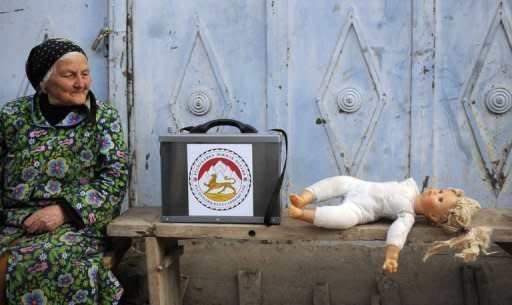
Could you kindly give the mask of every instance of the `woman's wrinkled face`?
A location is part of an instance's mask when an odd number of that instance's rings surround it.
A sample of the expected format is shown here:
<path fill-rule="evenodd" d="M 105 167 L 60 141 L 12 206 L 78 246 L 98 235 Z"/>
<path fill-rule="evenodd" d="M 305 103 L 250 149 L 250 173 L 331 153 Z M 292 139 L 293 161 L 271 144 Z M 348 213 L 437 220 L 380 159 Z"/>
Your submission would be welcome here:
<path fill-rule="evenodd" d="M 418 202 L 421 206 L 425 216 L 434 222 L 441 222 L 445 221 L 449 210 L 453 208 L 456 204 L 459 197 L 455 190 L 451 189 L 436 189 L 426 188 L 417 198 Z"/>
<path fill-rule="evenodd" d="M 89 65 L 86 57 L 82 53 L 77 53 L 70 56 L 64 56 L 54 63 L 54 70 L 49 79 L 40 83 L 41 88 L 47 93 L 51 104 L 67 106 L 84 104 L 86 101 L 91 82 Z"/>

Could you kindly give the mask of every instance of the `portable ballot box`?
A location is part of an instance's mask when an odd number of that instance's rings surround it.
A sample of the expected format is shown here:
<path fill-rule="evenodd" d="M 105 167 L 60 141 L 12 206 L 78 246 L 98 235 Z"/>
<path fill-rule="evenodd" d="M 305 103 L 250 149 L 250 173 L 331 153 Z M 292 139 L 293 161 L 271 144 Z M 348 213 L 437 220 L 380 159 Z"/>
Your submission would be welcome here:
<path fill-rule="evenodd" d="M 280 189 L 279 180 L 281 173 L 281 155 L 283 136 L 278 133 L 261 133 L 220 134 L 214 133 L 169 135 L 160 137 L 162 205 L 162 222 L 211 223 L 249 223 L 254 224 L 263 223 L 266 214 L 268 224 L 280 224 L 280 195 L 272 196 Z"/>

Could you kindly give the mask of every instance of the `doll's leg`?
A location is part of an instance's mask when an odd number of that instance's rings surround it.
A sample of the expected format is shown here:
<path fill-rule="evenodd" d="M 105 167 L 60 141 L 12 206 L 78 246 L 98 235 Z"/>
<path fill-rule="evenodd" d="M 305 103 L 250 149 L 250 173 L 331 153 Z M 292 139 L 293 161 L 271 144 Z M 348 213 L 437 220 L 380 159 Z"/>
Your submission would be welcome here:
<path fill-rule="evenodd" d="M 321 227 L 335 229 L 346 229 L 354 226 L 360 223 L 359 212 L 360 208 L 354 204 L 350 203 L 345 203 L 340 205 L 334 206 L 327 206 L 317 207 L 314 219 L 314 225 Z"/>
<path fill-rule="evenodd" d="M 289 199 L 292 205 L 300 209 L 309 204 L 314 202 L 315 200 L 314 196 L 311 192 L 307 190 L 303 190 L 300 195 L 294 194 L 289 195 Z"/>
<path fill-rule="evenodd" d="M 296 207 L 292 204 L 293 205 L 289 205 L 288 214 L 290 217 L 296 219 L 304 221 L 310 223 L 314 223 L 315 215 L 315 210 L 313 209 L 301 209 Z"/>

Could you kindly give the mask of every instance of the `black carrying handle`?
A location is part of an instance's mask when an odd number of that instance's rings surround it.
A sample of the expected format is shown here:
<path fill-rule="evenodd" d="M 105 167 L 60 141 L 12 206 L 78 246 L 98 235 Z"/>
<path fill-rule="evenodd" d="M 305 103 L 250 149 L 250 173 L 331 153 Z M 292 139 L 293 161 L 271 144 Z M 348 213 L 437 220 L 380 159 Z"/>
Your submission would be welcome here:
<path fill-rule="evenodd" d="M 279 202 L 279 198 L 281 189 L 286 169 L 287 164 L 288 148 L 288 138 L 286 132 L 282 129 L 271 129 L 271 131 L 275 131 L 281 133 L 284 139 L 285 157 L 284 164 L 280 175 L 273 191 L 267 204 L 264 217 L 264 224 L 268 226 L 272 225 L 271 220 L 272 207 L 271 206 L 272 202 L 277 201 Z"/>
<path fill-rule="evenodd" d="M 235 127 L 239 129 L 241 133 L 258 133 L 258 130 L 252 126 L 233 119 L 215 119 L 217 120 L 212 120 L 202 124 L 194 126 L 190 126 L 186 127 L 180 129 L 180 131 L 187 131 L 191 133 L 206 133 L 210 129 L 214 127 L 221 126 L 231 126 Z"/>

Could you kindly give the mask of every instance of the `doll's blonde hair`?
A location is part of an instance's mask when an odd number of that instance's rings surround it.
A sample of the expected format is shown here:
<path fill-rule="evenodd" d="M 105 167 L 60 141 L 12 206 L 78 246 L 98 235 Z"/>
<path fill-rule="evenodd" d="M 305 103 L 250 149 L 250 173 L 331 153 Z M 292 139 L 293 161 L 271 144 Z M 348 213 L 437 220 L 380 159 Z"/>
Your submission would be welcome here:
<path fill-rule="evenodd" d="M 451 249 L 461 249 L 463 250 L 453 256 L 465 262 L 474 262 L 480 253 L 488 254 L 487 250 L 489 246 L 490 242 L 491 229 L 486 227 L 480 227 L 472 228 L 470 225 L 473 214 L 480 208 L 480 204 L 476 200 L 464 196 L 463 190 L 450 188 L 455 193 L 458 198 L 454 207 L 449 210 L 446 218 L 434 224 L 440 227 L 445 231 L 452 234 L 459 234 L 459 236 L 453 238 L 445 241 L 436 241 L 433 246 L 426 253 L 422 259 L 425 261 L 434 254 L 438 253 L 442 248 L 447 247 Z"/>

